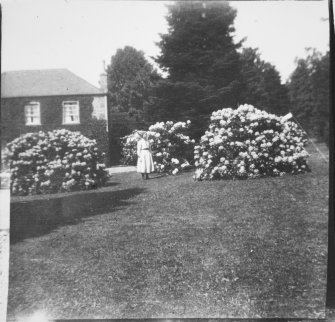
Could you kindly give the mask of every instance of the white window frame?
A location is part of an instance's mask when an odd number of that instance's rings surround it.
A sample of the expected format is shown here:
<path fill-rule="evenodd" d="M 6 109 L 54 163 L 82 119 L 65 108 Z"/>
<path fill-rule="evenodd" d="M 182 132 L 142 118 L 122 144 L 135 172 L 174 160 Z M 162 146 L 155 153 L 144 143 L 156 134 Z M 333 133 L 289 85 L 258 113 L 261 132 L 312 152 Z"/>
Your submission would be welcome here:
<path fill-rule="evenodd" d="M 25 118 L 25 125 L 28 126 L 36 126 L 41 125 L 40 102 L 32 101 L 27 104 L 26 104 L 24 108 Z"/>
<path fill-rule="evenodd" d="M 80 124 L 80 110 L 79 101 L 64 101 L 62 102 L 63 114 L 63 124 Z M 72 110 L 72 113 L 69 113 L 69 115 L 72 119 L 73 120 L 66 119 L 67 115 L 66 114 L 67 111 L 66 110 L 69 106 L 73 107 L 76 109 Z"/>

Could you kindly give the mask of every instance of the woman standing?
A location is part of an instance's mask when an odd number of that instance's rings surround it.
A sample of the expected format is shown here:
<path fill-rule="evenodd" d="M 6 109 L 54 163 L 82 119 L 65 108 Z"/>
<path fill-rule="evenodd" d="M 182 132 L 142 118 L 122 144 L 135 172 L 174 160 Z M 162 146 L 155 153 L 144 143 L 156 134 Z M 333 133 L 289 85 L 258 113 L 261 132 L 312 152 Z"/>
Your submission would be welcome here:
<path fill-rule="evenodd" d="M 154 171 L 154 165 L 152 157 L 151 148 L 150 142 L 148 140 L 148 136 L 146 132 L 141 136 L 139 133 L 141 137 L 137 144 L 137 153 L 138 157 L 137 166 L 137 172 L 141 173 L 142 175 L 142 179 L 148 179 L 148 174 Z"/>

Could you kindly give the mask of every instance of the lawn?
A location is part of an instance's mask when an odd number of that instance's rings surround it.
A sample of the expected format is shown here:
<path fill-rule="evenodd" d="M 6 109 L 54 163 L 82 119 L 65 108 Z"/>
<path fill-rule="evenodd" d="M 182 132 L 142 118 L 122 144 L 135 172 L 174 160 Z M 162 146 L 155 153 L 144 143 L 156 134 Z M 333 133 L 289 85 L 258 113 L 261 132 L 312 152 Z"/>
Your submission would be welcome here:
<path fill-rule="evenodd" d="M 66 222 L 11 244 L 8 316 L 13 317 L 43 311 L 53 318 L 85 318 L 238 317 L 322 317 L 325 311 L 328 213 L 328 165 L 311 148 L 310 164 L 313 172 L 301 175 L 238 181 L 194 182 L 191 172 L 176 176 L 158 176 L 144 182 L 137 173 L 122 173 L 112 176 L 110 186 L 101 189 L 100 207 L 88 208 L 75 222 Z M 91 194 L 92 201 L 98 194 Z"/>

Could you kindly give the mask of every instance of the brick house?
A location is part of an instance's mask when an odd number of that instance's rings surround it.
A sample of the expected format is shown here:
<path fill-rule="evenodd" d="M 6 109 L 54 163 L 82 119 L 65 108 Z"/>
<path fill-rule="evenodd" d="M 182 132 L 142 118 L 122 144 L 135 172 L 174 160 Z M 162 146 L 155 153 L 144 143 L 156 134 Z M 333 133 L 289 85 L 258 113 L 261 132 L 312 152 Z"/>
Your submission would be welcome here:
<path fill-rule="evenodd" d="M 2 148 L 8 142 L 24 133 L 31 132 L 52 130 L 56 128 L 65 128 L 70 130 L 83 132 L 84 128 L 94 119 L 101 119 L 106 120 L 106 131 L 108 131 L 107 84 L 107 78 L 106 74 L 100 74 L 100 82 L 101 88 L 97 88 L 83 79 L 66 69 L 48 69 L 44 70 L 11 71 L 2 73 L 1 78 L 1 134 Z"/>

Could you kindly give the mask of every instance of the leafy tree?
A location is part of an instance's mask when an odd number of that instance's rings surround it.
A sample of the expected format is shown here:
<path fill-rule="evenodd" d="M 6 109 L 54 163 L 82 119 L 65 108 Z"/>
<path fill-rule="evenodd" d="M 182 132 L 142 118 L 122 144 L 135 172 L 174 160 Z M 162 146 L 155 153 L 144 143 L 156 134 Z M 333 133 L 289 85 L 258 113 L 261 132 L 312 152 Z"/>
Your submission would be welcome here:
<path fill-rule="evenodd" d="M 127 46 L 122 49 L 118 49 L 115 54 L 111 59 L 111 63 L 107 69 L 109 98 L 109 102 L 111 117 L 109 127 L 111 158 L 111 164 L 118 164 L 121 154 L 120 138 L 132 132 L 135 128 L 139 129 L 145 127 L 144 118 L 144 107 L 149 98 L 149 92 L 154 83 L 158 81 L 160 77 L 154 68 L 146 59 L 143 53 L 130 46 Z"/>
<path fill-rule="evenodd" d="M 281 83 L 280 75 L 274 66 L 262 60 L 258 51 L 258 49 L 248 48 L 244 48 L 241 54 L 241 66 L 242 80 L 241 103 L 246 103 L 251 104 L 260 109 L 279 115 L 287 113 L 289 109 L 289 101 L 288 92 L 286 86 Z"/>
<path fill-rule="evenodd" d="M 329 110 L 330 106 L 329 87 L 329 74 L 330 66 L 329 52 L 322 56 L 320 53 L 316 53 L 312 61 L 312 79 L 314 102 L 315 104 L 313 114 L 314 131 L 317 138 L 326 141 L 328 144 L 329 136 Z"/>
<path fill-rule="evenodd" d="M 166 79 L 162 80 L 153 87 L 150 100 L 146 106 L 147 116 L 152 118 L 155 114 L 157 120 L 191 119 L 193 128 L 192 135 L 198 137 L 202 134 L 202 130 L 207 127 L 207 121 L 211 112 L 220 107 L 236 106 L 239 99 L 240 82 L 239 57 L 237 50 L 241 44 L 235 44 L 233 40 L 233 24 L 236 14 L 235 9 L 231 8 L 228 3 L 196 2 L 177 2 L 169 7 L 169 13 L 167 17 L 169 28 L 167 34 L 161 35 L 161 40 L 158 44 L 161 50 L 160 56 L 156 58 L 156 62 L 168 75 Z M 191 118 L 198 119 L 195 123 Z"/>
<path fill-rule="evenodd" d="M 113 111 L 126 112 L 133 114 L 143 111 L 143 106 L 148 98 L 148 91 L 152 84 L 159 79 L 159 76 L 150 63 L 146 59 L 143 53 L 130 46 L 126 46 L 125 48 L 117 50 L 116 54 L 111 59 L 111 64 L 107 67 L 108 81 L 108 87 L 111 106 Z"/>
<path fill-rule="evenodd" d="M 290 100 L 291 100 L 291 111 L 298 121 L 302 126 L 310 134 L 308 135 L 313 135 L 313 124 L 311 115 L 313 114 L 314 105 L 313 88 L 310 76 L 310 71 L 307 62 L 300 58 L 297 62 L 297 66 L 291 76 L 288 84 Z"/>
<path fill-rule="evenodd" d="M 308 54 L 306 58 L 297 60 L 297 66 L 290 78 L 288 85 L 292 109 L 293 113 L 309 135 L 328 143 L 329 137 L 329 62 L 329 52 L 323 55 L 315 50 L 308 49 Z"/>

